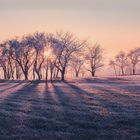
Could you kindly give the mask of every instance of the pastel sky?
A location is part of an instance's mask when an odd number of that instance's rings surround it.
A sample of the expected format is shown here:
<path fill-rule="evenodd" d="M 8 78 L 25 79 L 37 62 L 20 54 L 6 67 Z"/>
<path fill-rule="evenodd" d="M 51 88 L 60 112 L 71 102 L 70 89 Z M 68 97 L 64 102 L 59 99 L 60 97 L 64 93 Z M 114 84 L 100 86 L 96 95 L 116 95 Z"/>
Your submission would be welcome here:
<path fill-rule="evenodd" d="M 111 57 L 119 51 L 122 50 L 128 50 L 128 49 L 140 46 L 140 0 L 0 0 L 0 41 L 8 38 L 38 31 L 54 32 L 61 29 L 65 31 L 69 31 L 75 34 L 81 38 L 88 38 L 94 43 L 99 42 L 109 55 L 107 56 Z"/>

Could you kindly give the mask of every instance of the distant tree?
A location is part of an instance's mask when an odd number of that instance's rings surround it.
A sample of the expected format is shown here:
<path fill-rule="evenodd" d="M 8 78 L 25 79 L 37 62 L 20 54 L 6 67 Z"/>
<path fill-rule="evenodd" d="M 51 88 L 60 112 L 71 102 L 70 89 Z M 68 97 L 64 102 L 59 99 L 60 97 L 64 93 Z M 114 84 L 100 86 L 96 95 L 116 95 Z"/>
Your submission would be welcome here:
<path fill-rule="evenodd" d="M 115 74 L 116 77 L 117 75 L 117 73 L 116 64 L 114 60 L 110 60 L 109 65 L 109 66 L 113 67 Z"/>
<path fill-rule="evenodd" d="M 86 57 L 85 57 L 89 66 L 90 67 L 86 69 L 91 73 L 91 75 L 94 77 L 96 74 L 97 70 L 98 70 L 105 65 L 103 65 L 103 55 L 102 57 L 103 53 L 103 50 L 100 46 L 99 44 L 96 44 L 92 46 L 89 46 L 87 52 Z"/>
<path fill-rule="evenodd" d="M 125 74 L 125 70 L 124 72 L 125 69 L 128 65 L 128 61 L 126 60 L 128 60 L 126 55 L 125 52 L 122 51 L 120 52 L 119 53 L 115 58 L 116 60 L 116 64 L 121 70 L 122 76 L 126 75 Z"/>
<path fill-rule="evenodd" d="M 128 57 L 130 60 L 131 65 L 132 63 L 132 72 L 134 76 L 136 73 L 136 67 L 137 65 L 140 61 L 140 48 L 136 48 L 132 50 L 130 50 L 129 54 L 128 52 Z"/>
<path fill-rule="evenodd" d="M 75 76 L 78 77 L 79 77 L 79 74 L 82 67 L 84 63 L 84 56 L 83 58 L 84 54 L 81 52 L 76 52 L 73 56 L 71 62 L 70 66 L 71 66 L 75 73 Z"/>

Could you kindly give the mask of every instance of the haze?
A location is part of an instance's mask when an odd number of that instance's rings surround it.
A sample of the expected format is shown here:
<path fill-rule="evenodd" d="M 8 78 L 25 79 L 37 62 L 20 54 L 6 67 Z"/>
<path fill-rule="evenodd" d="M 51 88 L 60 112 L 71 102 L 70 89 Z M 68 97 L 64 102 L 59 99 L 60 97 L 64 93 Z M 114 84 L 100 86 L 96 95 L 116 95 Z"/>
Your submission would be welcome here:
<path fill-rule="evenodd" d="M 140 46 L 140 38 L 139 40 L 140 32 L 140 0 L 0 0 L 0 20 L 1 18 L 0 25 L 0 41 L 17 36 L 37 31 L 54 32 L 61 29 L 65 31 L 69 31 L 75 34 L 80 38 L 89 38 L 93 43 L 96 42 L 100 43 L 102 47 L 107 51 L 108 57 L 111 57 L 119 51 L 122 50 L 126 51 L 132 48 Z"/>

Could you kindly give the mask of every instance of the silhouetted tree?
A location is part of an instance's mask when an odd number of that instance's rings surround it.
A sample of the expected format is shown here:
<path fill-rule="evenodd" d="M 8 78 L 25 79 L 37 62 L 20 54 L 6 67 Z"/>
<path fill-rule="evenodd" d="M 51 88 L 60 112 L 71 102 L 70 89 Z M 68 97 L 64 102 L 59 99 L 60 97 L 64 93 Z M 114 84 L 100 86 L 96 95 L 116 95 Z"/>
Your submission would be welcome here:
<path fill-rule="evenodd" d="M 27 45 L 34 48 L 35 52 L 34 51 L 35 55 L 34 53 L 35 56 L 33 64 L 33 79 L 35 79 L 35 72 L 38 78 L 38 80 L 40 80 L 42 76 L 41 71 L 42 66 L 45 60 L 44 50 L 45 51 L 47 51 L 46 46 L 47 48 L 47 41 L 45 33 L 39 33 L 37 32 L 32 35 L 28 35 L 26 38 L 27 42 Z"/>
<path fill-rule="evenodd" d="M 71 64 L 70 64 L 75 73 L 75 76 L 78 77 L 79 77 L 79 74 L 82 67 L 84 63 L 84 54 L 82 52 L 78 52 L 74 54 L 71 61 Z"/>
<path fill-rule="evenodd" d="M 2 45 L 2 49 L 1 62 L 1 63 L 4 73 L 4 77 L 7 79 L 11 79 L 9 78 L 14 79 L 14 69 L 15 65 L 13 60 L 12 59 L 11 52 L 10 54 L 11 50 L 10 41 L 9 40 L 5 41 Z"/>
<path fill-rule="evenodd" d="M 125 53 L 125 52 L 122 51 L 120 52 L 119 53 L 115 58 L 116 58 L 116 65 L 121 69 L 122 75 L 123 77 L 125 74 L 125 70 L 124 72 L 125 69 L 128 65 L 127 57 Z"/>
<path fill-rule="evenodd" d="M 128 54 L 128 58 L 129 58 L 132 65 L 132 72 L 134 76 L 136 73 L 136 67 L 137 65 L 140 61 L 140 48 L 136 48 L 132 50 L 130 50 L 130 52 Z"/>
<path fill-rule="evenodd" d="M 34 54 L 35 50 L 33 49 L 34 48 L 28 45 L 28 41 L 26 37 L 23 37 L 21 41 L 13 40 L 10 41 L 10 44 L 12 48 L 11 51 L 13 61 L 14 60 L 18 63 L 24 75 L 26 81 L 27 80 L 28 80 L 29 73 L 29 69 L 30 69 L 33 63 L 34 58 Z"/>
<path fill-rule="evenodd" d="M 79 41 L 76 37 L 75 39 L 74 35 L 68 32 L 65 33 L 61 32 L 57 32 L 56 37 L 59 42 L 58 46 L 57 47 L 57 51 L 56 53 L 57 57 L 55 65 L 57 68 L 61 73 L 61 79 L 62 81 L 65 80 L 65 75 L 66 69 L 71 59 L 73 54 L 78 51 L 84 46 L 86 41 Z"/>
<path fill-rule="evenodd" d="M 32 79 L 36 79 L 40 80 L 45 77 L 47 81 L 48 79 L 48 74 L 50 74 L 50 80 L 56 79 L 60 76 L 61 76 L 61 80 L 65 80 L 65 76 L 67 68 L 72 67 L 75 72 L 75 74 L 78 78 L 80 70 L 82 67 L 85 61 L 85 56 L 82 49 L 87 47 L 87 42 L 86 40 L 82 40 L 82 41 L 77 38 L 72 34 L 68 32 L 57 32 L 56 34 L 52 34 L 42 33 L 36 32 L 36 33 L 23 36 L 22 37 L 9 40 L 7 40 L 1 44 L 0 45 L 0 66 L 3 72 L 2 72 L 4 76 L 4 79 L 20 79 L 24 77 L 25 80 Z M 102 66 L 100 62 L 101 62 L 101 53 L 102 53 L 101 49 L 97 47 L 95 50 L 95 60 L 94 67 L 93 71 L 97 69 Z M 44 72 L 45 69 L 45 74 Z"/>
<path fill-rule="evenodd" d="M 117 75 L 117 73 L 116 64 L 114 60 L 110 60 L 109 64 L 112 68 L 113 67 L 115 74 L 116 77 Z"/>
<path fill-rule="evenodd" d="M 101 48 L 99 44 L 96 44 L 92 46 L 89 46 L 87 52 L 86 57 L 87 63 L 89 67 L 89 68 L 86 69 L 91 73 L 91 74 L 94 78 L 95 75 L 97 70 L 100 68 L 104 66 L 102 60 L 103 62 L 103 56 L 102 58 L 103 53 L 103 49 Z"/>

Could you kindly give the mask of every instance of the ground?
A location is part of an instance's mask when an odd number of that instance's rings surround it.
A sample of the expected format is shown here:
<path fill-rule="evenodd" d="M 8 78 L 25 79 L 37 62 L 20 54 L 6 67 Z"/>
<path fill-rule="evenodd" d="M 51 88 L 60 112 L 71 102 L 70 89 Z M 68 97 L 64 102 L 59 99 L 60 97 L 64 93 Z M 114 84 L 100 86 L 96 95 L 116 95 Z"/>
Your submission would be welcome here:
<path fill-rule="evenodd" d="M 14 81 L 0 82 L 0 140 L 140 140 L 140 77 L 136 78 L 132 77 L 118 78 L 108 77 L 104 78 L 86 78 L 86 79 L 63 82 L 46 83 L 44 82 Z"/>

